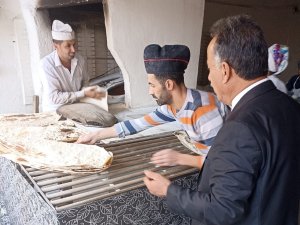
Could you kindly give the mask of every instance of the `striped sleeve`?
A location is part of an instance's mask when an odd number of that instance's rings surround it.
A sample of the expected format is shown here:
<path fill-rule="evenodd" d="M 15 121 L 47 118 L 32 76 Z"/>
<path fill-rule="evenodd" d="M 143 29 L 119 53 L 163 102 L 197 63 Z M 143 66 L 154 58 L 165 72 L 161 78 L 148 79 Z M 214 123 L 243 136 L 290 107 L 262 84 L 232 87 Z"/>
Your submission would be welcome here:
<path fill-rule="evenodd" d="M 116 130 L 119 137 L 124 137 L 127 135 L 134 134 L 149 128 L 155 126 L 166 123 L 175 121 L 175 119 L 171 112 L 169 111 L 167 106 L 163 105 L 158 108 L 153 112 L 148 114 L 141 118 L 124 121 L 118 123 L 114 126 Z"/>
<path fill-rule="evenodd" d="M 218 132 L 221 128 L 223 124 L 225 113 L 225 108 L 223 104 L 219 102 L 213 94 L 209 94 L 208 97 L 209 101 L 209 105 L 206 106 L 211 110 L 207 110 L 202 116 L 198 117 L 197 116 L 196 125 L 196 129 L 197 129 L 199 133 L 198 137 L 201 141 L 207 145 L 211 146 L 215 136 L 216 136 Z"/>

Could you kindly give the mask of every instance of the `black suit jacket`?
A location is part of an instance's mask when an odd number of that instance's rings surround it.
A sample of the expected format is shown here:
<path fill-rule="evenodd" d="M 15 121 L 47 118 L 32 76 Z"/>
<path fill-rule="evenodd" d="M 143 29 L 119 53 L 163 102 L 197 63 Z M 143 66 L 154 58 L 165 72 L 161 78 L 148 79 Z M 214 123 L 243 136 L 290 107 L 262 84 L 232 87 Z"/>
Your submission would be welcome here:
<path fill-rule="evenodd" d="M 299 167 L 300 139 L 300 105 L 291 98 L 276 89 L 271 81 L 266 81 L 255 87 L 245 94 L 229 115 L 217 136 L 208 154 L 201 172 L 198 184 L 198 190 L 185 189 L 174 184 L 169 185 L 167 196 L 167 204 L 172 211 L 191 217 L 194 224 L 203 224 L 208 225 L 212 224 L 225 225 L 233 224 L 246 225 L 297 225 L 297 221 L 299 202 L 299 177 L 300 171 Z"/>

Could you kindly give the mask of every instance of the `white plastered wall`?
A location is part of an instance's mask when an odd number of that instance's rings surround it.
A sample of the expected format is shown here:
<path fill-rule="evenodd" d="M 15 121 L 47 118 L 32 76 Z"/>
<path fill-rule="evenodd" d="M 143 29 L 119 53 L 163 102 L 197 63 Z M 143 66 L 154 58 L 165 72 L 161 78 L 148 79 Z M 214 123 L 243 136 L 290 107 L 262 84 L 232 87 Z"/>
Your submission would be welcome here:
<path fill-rule="evenodd" d="M 41 111 L 41 103 L 42 99 L 41 98 L 42 86 L 40 82 L 40 69 L 39 64 L 42 57 L 48 54 L 53 51 L 53 47 L 51 33 L 51 26 L 49 18 L 48 11 L 46 10 L 36 10 L 36 6 L 37 0 L 19 0 L 21 7 L 23 17 L 27 32 L 28 32 L 28 39 L 29 47 L 30 51 L 28 51 L 27 57 L 30 58 L 30 64 L 32 80 L 33 90 L 32 88 L 33 95 L 40 96 L 39 103 L 40 108 L 39 111 Z"/>
<path fill-rule="evenodd" d="M 35 8 L 36 0 L 0 0 L 0 26 L 1 32 L 0 71 L 0 86 L 1 90 L 0 101 L 0 113 L 33 113 L 33 95 L 37 93 L 39 89 L 38 70 L 37 71 L 39 60 L 44 53 L 44 55 L 51 51 L 52 46 L 49 28 L 50 25 L 47 12 L 41 11 L 37 11 Z"/>
<path fill-rule="evenodd" d="M 144 67 L 143 58 L 143 51 L 146 45 L 155 43 L 161 45 L 170 44 L 183 44 L 189 46 L 191 53 L 191 59 L 185 74 L 185 82 L 188 87 L 195 88 L 197 81 L 198 62 L 199 58 L 204 8 L 204 0 L 151 0 L 107 0 L 103 1 L 108 47 L 122 71 L 124 77 L 125 91 L 125 100 L 127 105 L 132 108 L 154 105 L 154 101 L 148 94 L 148 88 L 146 72 Z"/>
<path fill-rule="evenodd" d="M 39 65 L 40 59 L 44 56 L 48 54 L 53 50 L 53 46 L 50 26 L 51 28 L 48 12 L 47 10 L 36 10 L 36 4 L 37 0 L 19 0 L 21 8 L 25 26 L 27 31 L 27 35 L 28 39 L 29 49 L 27 57 L 30 58 L 30 64 L 27 65 L 31 68 L 32 83 L 33 87 L 32 90 L 33 94 L 41 96 L 41 92 L 42 88 L 39 77 L 40 76 Z"/>
<path fill-rule="evenodd" d="M 1 45 L 0 54 L 0 87 L 1 91 L 0 100 L 0 113 L 5 113 L 28 112 L 32 111 L 31 101 L 32 91 L 32 87 L 30 86 L 32 83 L 30 68 L 22 66 L 22 60 L 25 64 L 30 61 L 26 56 L 28 48 L 27 33 L 24 27 L 24 23 L 19 3 L 20 2 L 7 0 L 0 0 L 0 26 L 1 34 L 0 41 Z"/>

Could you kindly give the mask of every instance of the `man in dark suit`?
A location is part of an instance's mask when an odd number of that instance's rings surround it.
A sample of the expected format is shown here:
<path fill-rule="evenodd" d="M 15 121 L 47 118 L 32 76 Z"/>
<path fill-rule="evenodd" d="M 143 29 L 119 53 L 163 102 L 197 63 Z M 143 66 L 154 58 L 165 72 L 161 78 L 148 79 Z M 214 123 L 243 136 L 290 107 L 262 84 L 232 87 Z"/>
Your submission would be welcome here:
<path fill-rule="evenodd" d="M 299 205 L 299 181 L 300 112 L 300 104 L 296 103 L 292 98 L 277 90 L 271 81 L 267 79 L 268 65 L 268 48 L 261 29 L 252 19 L 244 15 L 222 19 L 216 22 L 211 29 L 212 39 L 207 50 L 207 63 L 210 71 L 209 79 L 213 88 L 220 100 L 231 107 L 231 111 L 215 140 L 208 154 L 201 172 L 196 190 L 188 189 L 172 183 L 161 175 L 150 171 L 145 171 L 144 182 L 151 193 L 158 196 L 166 196 L 167 205 L 171 211 L 188 216 L 192 218 L 192 224 L 219 224 L 226 225 L 230 224 L 249 225 L 296 225 Z"/>

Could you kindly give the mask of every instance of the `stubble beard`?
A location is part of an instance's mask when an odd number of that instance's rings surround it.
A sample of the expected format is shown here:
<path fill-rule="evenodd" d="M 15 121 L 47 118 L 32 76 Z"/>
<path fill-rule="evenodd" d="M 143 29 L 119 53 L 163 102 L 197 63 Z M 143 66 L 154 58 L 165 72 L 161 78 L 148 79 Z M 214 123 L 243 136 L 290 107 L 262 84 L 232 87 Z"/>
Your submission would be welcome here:
<path fill-rule="evenodd" d="M 159 98 L 158 98 L 154 95 L 151 96 L 155 99 L 158 106 L 167 105 L 165 104 L 170 105 L 173 101 L 172 102 L 172 97 L 171 95 L 167 93 L 167 94 L 164 95 Z"/>

